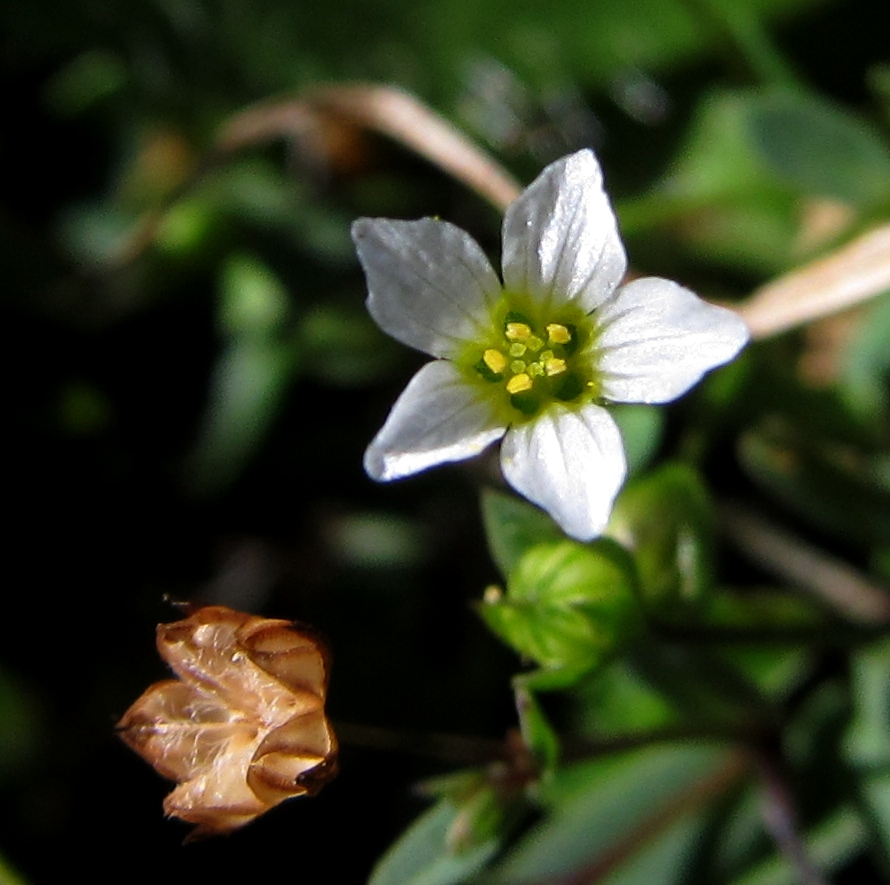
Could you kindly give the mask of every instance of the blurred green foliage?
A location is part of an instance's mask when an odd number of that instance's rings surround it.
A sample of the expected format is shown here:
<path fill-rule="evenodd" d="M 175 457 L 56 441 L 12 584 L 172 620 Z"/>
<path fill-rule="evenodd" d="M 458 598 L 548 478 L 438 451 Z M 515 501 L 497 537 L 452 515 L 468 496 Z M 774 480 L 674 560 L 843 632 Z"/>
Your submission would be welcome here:
<path fill-rule="evenodd" d="M 599 151 L 635 269 L 679 279 L 708 297 L 730 301 L 890 218 L 890 68 L 882 3 L 822 0 L 615 0 L 310 2 L 41 0 L 0 5 L 0 54 L 7 105 L 0 140 L 0 331 L 5 372 L 5 636 L 0 664 L 0 883 L 53 881 L 62 857 L 67 875 L 116 882 L 125 863 L 166 882 L 239 881 L 256 874 L 389 885 L 554 882 L 768 885 L 801 878 L 801 855 L 842 884 L 890 881 L 890 616 L 878 606 L 890 581 L 890 301 L 886 295 L 845 315 L 760 343 L 671 408 L 616 407 L 632 470 L 606 538 L 588 546 L 567 541 L 544 514 L 504 491 L 493 456 L 380 488 L 362 474 L 361 453 L 420 359 L 384 336 L 369 318 L 348 227 L 356 215 L 443 216 L 495 249 L 500 218 L 474 194 L 402 146 L 331 115 L 274 118 L 265 132 L 245 135 L 243 110 L 296 99 L 320 83 L 383 82 L 415 93 L 526 181 L 557 156 L 586 145 Z M 312 801 L 288 803 L 230 839 L 180 849 L 184 829 L 162 819 L 163 782 L 112 739 L 113 722 L 148 683 L 165 676 L 152 648 L 153 624 L 175 618 L 163 594 L 312 622 L 328 637 L 334 658 L 329 707 L 342 739 L 341 777 Z M 872 590 L 869 618 L 819 590 L 811 549 Z M 742 510 L 781 528 L 805 563 L 789 577 L 787 548 L 758 548 L 731 517 Z M 236 150 L 219 146 L 235 121 L 243 138 Z"/>

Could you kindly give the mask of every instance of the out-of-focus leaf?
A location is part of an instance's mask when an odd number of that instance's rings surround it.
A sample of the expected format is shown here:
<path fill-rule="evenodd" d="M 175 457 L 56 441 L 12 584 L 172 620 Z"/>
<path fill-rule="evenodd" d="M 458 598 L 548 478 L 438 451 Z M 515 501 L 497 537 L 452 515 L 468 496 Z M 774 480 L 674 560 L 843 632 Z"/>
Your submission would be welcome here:
<path fill-rule="evenodd" d="M 515 754 L 482 768 L 459 772 L 423 782 L 419 788 L 423 794 L 437 796 L 450 803 L 457 811 L 445 834 L 445 847 L 450 854 L 461 856 L 493 841 L 500 843 L 504 840 L 527 810 L 526 787 L 536 779 L 537 773 L 530 763 L 526 748 L 516 740 Z"/>
<path fill-rule="evenodd" d="M 186 259 L 198 255 L 211 245 L 220 233 L 220 215 L 215 207 L 205 199 L 197 197 L 180 201 L 169 208 L 165 213 L 159 224 L 155 239 L 155 243 L 159 250 L 175 258 Z"/>
<path fill-rule="evenodd" d="M 509 576 L 525 552 L 539 543 L 561 540 L 564 536 L 557 526 L 543 511 L 512 495 L 485 489 L 482 495 L 482 515 L 490 551 L 495 562 L 504 576 Z"/>
<path fill-rule="evenodd" d="M 706 883 L 715 882 L 728 882 L 773 851 L 774 844 L 765 830 L 763 815 L 763 795 L 759 784 L 754 781 L 746 784 L 720 808 L 712 821 L 711 839 L 695 880 Z"/>
<path fill-rule="evenodd" d="M 760 689 L 754 678 L 725 657 L 721 649 L 687 646 L 680 644 L 642 643 L 634 650 L 631 660 L 635 670 L 649 685 L 667 698 L 683 724 L 692 728 L 715 728 L 726 730 L 755 731 L 774 726 L 777 718 L 774 705 Z"/>
<path fill-rule="evenodd" d="M 808 857 L 823 871 L 829 872 L 840 868 L 865 846 L 868 833 L 855 809 L 845 807 L 838 810 L 821 824 L 809 831 L 804 841 Z M 733 880 L 731 885 L 786 885 L 796 879 L 796 873 L 784 857 L 775 855 Z"/>
<path fill-rule="evenodd" d="M 507 594 L 503 596 L 489 591 L 479 610 L 489 627 L 507 643 L 548 671 L 566 671 L 578 674 L 605 661 L 635 633 L 640 623 L 633 568 L 625 551 L 612 542 L 601 540 L 592 545 L 566 541 L 535 546 L 524 554 L 509 577 Z"/>
<path fill-rule="evenodd" d="M 852 684 L 853 714 L 846 738 L 846 754 L 853 763 L 860 766 L 875 766 L 890 765 L 890 642 L 885 640 L 860 650 L 852 657 L 850 664 Z"/>
<path fill-rule="evenodd" d="M 47 102 L 54 112 L 62 116 L 77 116 L 107 98 L 119 92 L 127 81 L 126 65 L 114 53 L 93 49 L 80 54 L 64 67 L 51 79 L 46 88 Z"/>
<path fill-rule="evenodd" d="M 91 269 L 102 268 L 115 263 L 132 233 L 136 219 L 135 215 L 116 206 L 96 202 L 69 207 L 61 214 L 59 222 L 59 237 L 65 250 L 76 262 Z"/>
<path fill-rule="evenodd" d="M 711 587 L 714 538 L 710 503 L 704 486 L 695 470 L 683 464 L 668 464 L 626 486 L 617 499 L 607 530 L 608 535 L 618 540 L 631 551 L 637 566 L 644 603 L 663 617 L 684 618 L 691 607 L 700 607 Z"/>
<path fill-rule="evenodd" d="M 708 815 L 700 813 L 679 817 L 676 821 L 639 850 L 635 851 L 622 863 L 618 863 L 615 868 L 601 879 L 602 885 L 651 885 L 656 882 L 660 885 L 688 885 L 690 863 L 708 826 Z"/>
<path fill-rule="evenodd" d="M 0 721 L 3 725 L 0 729 L 0 778 L 4 778 L 19 769 L 38 748 L 40 743 L 38 712 L 33 698 L 28 696 L 12 675 L 0 668 Z"/>
<path fill-rule="evenodd" d="M 600 864 L 612 865 L 618 859 L 631 858 L 686 815 L 708 803 L 732 782 L 736 774 L 730 753 L 716 745 L 663 745 L 564 767 L 542 794 L 549 813 L 543 822 L 528 832 L 493 870 L 491 882 L 515 885 L 552 881 Z"/>
<path fill-rule="evenodd" d="M 796 788 L 795 800 L 798 807 L 807 809 L 810 820 L 822 820 L 824 816 L 834 813 L 839 804 L 850 800 L 854 785 L 849 769 L 837 763 L 843 754 L 844 738 L 850 715 L 850 698 L 848 688 L 841 679 L 830 679 L 822 682 L 807 694 L 785 726 L 783 743 L 787 764 L 796 774 Z"/>
<path fill-rule="evenodd" d="M 823 609 L 817 606 L 808 598 L 777 590 L 766 590 L 754 588 L 739 592 L 723 589 L 711 597 L 707 606 L 701 613 L 702 624 L 710 626 L 753 630 L 770 629 L 776 631 L 777 639 L 781 640 L 782 631 L 787 631 L 792 637 L 795 630 L 808 630 L 820 627 L 828 628 L 830 624 Z"/>
<path fill-rule="evenodd" d="M 748 123 L 751 141 L 771 170 L 804 193 L 838 198 L 855 204 L 870 205 L 884 201 L 890 196 L 890 150 L 874 129 L 855 115 L 816 96 L 787 91 L 777 91 L 752 100 L 748 105 Z"/>
<path fill-rule="evenodd" d="M 13 870 L 2 856 L 0 856 L 0 885 L 27 885 L 27 881 L 17 872 Z"/>
<path fill-rule="evenodd" d="M 653 688 L 625 658 L 619 658 L 598 671 L 578 686 L 576 693 L 579 700 L 576 706 L 576 731 L 581 734 L 608 739 L 635 733 L 652 732 L 677 725 L 680 720 L 678 712 L 667 696 Z"/>
<path fill-rule="evenodd" d="M 226 334 L 236 337 L 244 337 L 254 335 L 267 335 L 280 329 L 289 312 L 289 301 L 287 290 L 269 268 L 256 257 L 244 254 L 232 256 L 226 263 L 222 270 L 219 316 L 220 325 Z"/>
<path fill-rule="evenodd" d="M 856 652 L 851 661 L 853 713 L 846 735 L 845 754 L 850 762 L 858 771 L 858 789 L 860 801 L 868 812 L 865 819 L 877 844 L 881 846 L 886 861 L 890 859 L 890 642 L 885 640 Z"/>
<path fill-rule="evenodd" d="M 380 332 L 364 308 L 325 304 L 310 309 L 300 320 L 298 331 L 307 373 L 328 383 L 340 386 L 349 386 L 374 382 L 389 372 L 402 359 L 403 353 L 393 340 Z"/>
<path fill-rule="evenodd" d="M 233 256 L 222 270 L 219 322 L 228 339 L 214 369 L 204 426 L 190 461 L 191 479 L 195 487 L 204 491 L 212 491 L 223 487 L 235 477 L 265 437 L 278 411 L 283 396 L 294 376 L 297 366 L 297 348 L 286 338 L 283 328 L 290 314 L 287 292 L 272 272 L 259 259 L 249 256 Z"/>
<path fill-rule="evenodd" d="M 733 664 L 757 689 L 763 697 L 777 703 L 786 700 L 795 689 L 799 688 L 813 671 L 815 665 L 813 653 L 804 648 L 781 648 L 754 644 L 750 646 L 729 646 L 723 650 L 723 659 Z M 781 640 L 777 640 L 776 646 L 780 644 Z"/>
<path fill-rule="evenodd" d="M 214 491 L 224 487 L 238 475 L 251 455 L 263 441 L 278 411 L 284 395 L 293 377 L 296 364 L 294 352 L 290 346 L 264 340 L 238 340 L 228 345 L 217 360 L 212 379 L 208 405 L 203 428 L 189 463 L 190 480 L 194 487 L 203 491 Z"/>
<path fill-rule="evenodd" d="M 418 565 L 430 556 L 423 534 L 414 520 L 390 513 L 373 512 L 359 513 L 343 514 L 330 522 L 328 541 L 337 561 L 347 566 L 362 568 L 403 568 Z"/>
<path fill-rule="evenodd" d="M 666 413 L 664 409 L 642 404 L 621 404 L 611 407 L 610 413 L 620 428 L 628 464 L 628 473 L 632 475 L 645 467 L 654 456 L 662 439 Z"/>
<path fill-rule="evenodd" d="M 447 848 L 448 833 L 460 814 L 460 809 L 450 799 L 442 799 L 412 824 L 381 858 L 372 872 L 368 885 L 453 885 L 462 881 L 484 866 L 499 848 L 500 840 L 494 837 L 468 850 L 456 853 Z"/>
<path fill-rule="evenodd" d="M 712 594 L 708 605 L 700 612 L 695 628 L 705 634 L 712 630 L 715 639 L 724 631 L 734 641 L 722 649 L 724 659 L 733 662 L 758 688 L 765 697 L 778 701 L 787 697 L 810 674 L 815 657 L 805 646 L 806 640 L 821 631 L 836 629 L 836 625 L 811 599 L 787 592 L 750 589 L 738 593 L 726 588 Z M 746 633 L 752 639 L 750 644 L 743 643 Z"/>
<path fill-rule="evenodd" d="M 890 348 L 886 345 L 890 338 L 890 297 L 885 296 L 865 307 L 862 319 L 857 325 L 855 334 L 843 354 L 838 381 L 841 394 L 848 405 L 865 420 L 873 420 L 877 417 L 886 417 L 890 404 Z"/>
<path fill-rule="evenodd" d="M 823 445 L 786 426 L 772 424 L 749 432 L 742 437 L 739 450 L 741 461 L 748 474 L 762 487 L 813 525 L 817 525 L 857 545 L 889 542 L 890 538 L 890 493 L 875 483 L 869 458 L 852 447 Z"/>
<path fill-rule="evenodd" d="M 683 221 L 671 232 L 682 240 L 684 245 L 710 262 L 718 261 L 732 266 L 773 273 L 788 265 L 799 229 L 799 199 L 791 187 L 777 179 L 764 164 L 752 146 L 747 134 L 748 108 L 756 92 L 712 92 L 703 99 L 689 128 L 687 138 L 665 178 L 646 195 L 617 206 L 623 229 L 628 236 L 671 221 Z"/>
<path fill-rule="evenodd" d="M 58 409 L 60 423 L 65 432 L 78 437 L 86 437 L 98 434 L 106 430 L 113 422 L 113 408 L 107 396 L 93 385 L 79 380 L 72 380 L 60 394 Z"/>

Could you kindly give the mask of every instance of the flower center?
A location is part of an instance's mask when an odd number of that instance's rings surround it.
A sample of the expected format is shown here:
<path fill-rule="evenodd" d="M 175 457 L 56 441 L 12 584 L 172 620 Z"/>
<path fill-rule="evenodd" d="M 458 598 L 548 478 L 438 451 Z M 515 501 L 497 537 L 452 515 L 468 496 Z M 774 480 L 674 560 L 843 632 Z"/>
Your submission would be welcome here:
<path fill-rule="evenodd" d="M 502 325 L 502 339 L 490 342 L 491 346 L 484 349 L 474 368 L 480 377 L 490 383 L 502 384 L 510 407 L 527 417 L 535 416 L 548 402 L 555 400 L 566 403 L 577 401 L 584 393 L 593 393 L 594 382 L 579 371 L 573 359 L 581 343 L 577 326 L 566 322 L 547 322 L 537 324 L 520 312 L 508 311 Z"/>

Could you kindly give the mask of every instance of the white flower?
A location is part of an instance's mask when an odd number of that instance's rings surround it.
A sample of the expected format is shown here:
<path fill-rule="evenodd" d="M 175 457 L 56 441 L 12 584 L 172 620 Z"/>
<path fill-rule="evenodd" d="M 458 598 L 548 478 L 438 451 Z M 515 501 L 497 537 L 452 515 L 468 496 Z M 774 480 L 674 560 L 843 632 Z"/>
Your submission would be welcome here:
<path fill-rule="evenodd" d="M 376 481 L 394 480 L 441 463 L 469 458 L 503 436 L 500 463 L 509 485 L 549 513 L 569 536 L 586 541 L 602 532 L 627 469 L 620 431 L 605 407 L 612 402 L 665 403 L 685 393 L 707 371 L 733 358 L 748 340 L 748 330 L 736 313 L 707 303 L 674 282 L 657 278 L 640 278 L 620 288 L 627 261 L 596 157 L 587 149 L 550 164 L 507 210 L 503 224 L 503 284 L 474 240 L 461 229 L 440 220 L 401 221 L 361 218 L 351 230 L 368 283 L 368 309 L 379 326 L 395 339 L 437 358 L 417 371 L 365 453 L 365 470 Z"/>

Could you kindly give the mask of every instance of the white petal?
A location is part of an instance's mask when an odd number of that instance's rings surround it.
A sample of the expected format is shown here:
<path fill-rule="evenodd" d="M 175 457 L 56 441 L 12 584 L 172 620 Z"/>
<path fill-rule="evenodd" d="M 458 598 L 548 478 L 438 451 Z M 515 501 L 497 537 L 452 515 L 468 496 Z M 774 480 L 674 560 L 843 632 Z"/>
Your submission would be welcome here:
<path fill-rule="evenodd" d="M 584 150 L 550 164 L 507 210 L 503 225 L 503 272 L 506 290 L 516 292 L 526 292 L 546 303 L 575 301 L 588 313 L 609 297 L 623 278 L 626 268 L 626 257 L 610 202 L 603 189 L 601 170 L 593 152 Z"/>
<path fill-rule="evenodd" d="M 489 403 L 479 398 L 477 393 L 451 362 L 435 361 L 423 366 L 412 379 L 393 407 L 383 427 L 369 446 L 364 457 L 365 471 L 375 480 L 388 481 L 412 474 L 441 463 L 461 460 L 475 455 L 504 434 L 505 426 L 497 420 Z"/>
<path fill-rule="evenodd" d="M 367 279 L 369 294 L 366 305 L 378 325 L 388 334 L 407 345 L 439 357 L 452 356 L 464 341 L 480 339 L 490 330 L 490 308 L 501 295 L 501 286 L 496 274 L 478 244 L 464 231 L 449 223 L 429 218 L 413 221 L 361 218 L 352 224 L 352 236 Z"/>
<path fill-rule="evenodd" d="M 603 393 L 607 399 L 623 402 L 659 403 L 673 400 L 691 388 L 707 371 L 732 359 L 748 341 L 749 332 L 741 318 L 732 311 L 703 301 L 690 291 L 673 282 L 657 278 L 644 278 L 634 281 L 621 289 L 612 300 L 598 310 L 594 318 L 602 331 L 597 341 L 596 368 L 602 373 Z"/>
<path fill-rule="evenodd" d="M 614 499 L 626 474 L 626 462 L 621 436 L 616 424 L 606 410 L 596 405 L 589 405 L 579 410 L 571 410 L 561 406 L 550 408 L 532 423 L 510 427 L 501 448 L 501 464 L 506 480 L 521 494 L 547 511 L 568 535 L 579 540 L 589 540 L 599 535 L 608 521 Z"/>

